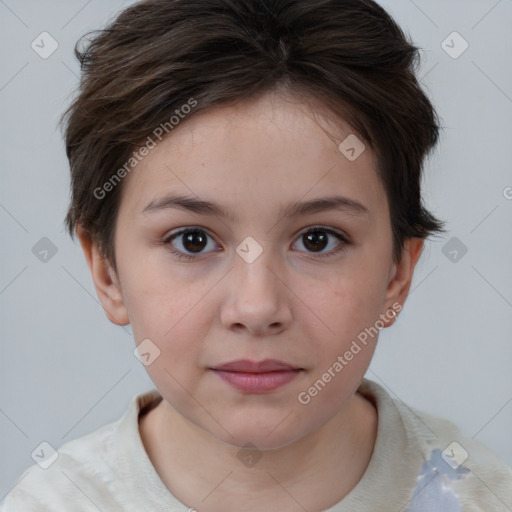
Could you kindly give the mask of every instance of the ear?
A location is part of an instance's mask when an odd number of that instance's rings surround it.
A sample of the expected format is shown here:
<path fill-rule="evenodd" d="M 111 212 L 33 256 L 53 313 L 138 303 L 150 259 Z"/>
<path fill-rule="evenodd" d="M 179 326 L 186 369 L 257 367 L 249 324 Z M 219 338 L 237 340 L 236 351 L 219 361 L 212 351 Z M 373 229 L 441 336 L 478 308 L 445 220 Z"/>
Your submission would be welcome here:
<path fill-rule="evenodd" d="M 421 255 L 424 244 L 424 240 L 420 238 L 410 238 L 405 241 L 400 262 L 394 263 L 390 275 L 385 297 L 386 311 L 393 310 L 398 315 L 402 308 L 405 302 L 409 292 L 415 267 Z M 396 319 L 385 315 L 386 319 L 384 323 L 386 327 L 390 326 Z"/>
<path fill-rule="evenodd" d="M 118 278 L 107 259 L 101 255 L 96 245 L 92 240 L 89 234 L 81 227 L 77 227 L 76 231 L 91 273 L 98 297 L 109 320 L 116 325 L 126 325 L 130 323 Z"/>

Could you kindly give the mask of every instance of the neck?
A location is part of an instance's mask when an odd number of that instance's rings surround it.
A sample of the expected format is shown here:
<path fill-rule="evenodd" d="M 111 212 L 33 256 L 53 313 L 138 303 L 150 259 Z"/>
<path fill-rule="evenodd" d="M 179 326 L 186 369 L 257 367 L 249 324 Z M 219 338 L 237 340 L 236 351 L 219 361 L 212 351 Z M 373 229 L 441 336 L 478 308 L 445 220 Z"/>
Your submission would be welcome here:
<path fill-rule="evenodd" d="M 140 433 L 149 458 L 163 482 L 173 495 L 183 503 L 200 511 L 224 512 L 228 509 L 241 512 L 266 511 L 319 511 L 332 507 L 352 490 L 364 474 L 372 454 L 377 432 L 377 411 L 371 403 L 356 393 L 340 413 L 310 434 L 280 449 L 251 452 L 226 444 L 181 416 L 164 400 L 154 409 L 140 419 Z"/>

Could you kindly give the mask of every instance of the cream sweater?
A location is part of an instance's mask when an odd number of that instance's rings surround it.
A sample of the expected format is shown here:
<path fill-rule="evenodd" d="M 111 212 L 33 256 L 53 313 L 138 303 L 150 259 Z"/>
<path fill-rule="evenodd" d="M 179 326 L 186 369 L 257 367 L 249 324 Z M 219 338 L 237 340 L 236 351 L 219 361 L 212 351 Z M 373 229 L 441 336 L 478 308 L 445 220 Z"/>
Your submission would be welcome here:
<path fill-rule="evenodd" d="M 374 382 L 364 379 L 358 391 L 374 403 L 378 411 L 378 429 L 375 447 L 367 469 L 360 481 L 345 498 L 326 512 L 512 512 L 512 470 L 479 442 L 464 437 L 452 423 L 414 409 L 391 397 L 384 388 Z M 1 512 L 108 512 L 112 511 L 141 512 L 185 512 L 193 510 L 190 505 L 179 502 L 163 484 L 146 454 L 138 429 L 138 416 L 161 401 L 161 395 L 155 390 L 133 397 L 128 409 L 120 419 L 102 427 L 88 435 L 64 444 L 58 451 L 58 456 L 47 468 L 43 469 L 51 460 L 45 459 L 26 470 L 0 505 Z"/>

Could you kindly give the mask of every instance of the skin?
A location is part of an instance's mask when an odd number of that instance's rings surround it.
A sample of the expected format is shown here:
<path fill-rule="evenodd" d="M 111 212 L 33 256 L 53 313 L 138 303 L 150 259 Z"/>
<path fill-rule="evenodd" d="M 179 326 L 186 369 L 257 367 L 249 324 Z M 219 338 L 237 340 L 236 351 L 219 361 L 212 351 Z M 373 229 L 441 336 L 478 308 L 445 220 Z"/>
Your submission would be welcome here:
<path fill-rule="evenodd" d="M 392 238 L 387 197 L 376 173 L 376 159 L 368 147 L 355 161 L 349 161 L 336 146 L 352 132 L 348 124 L 328 117 L 321 105 L 273 92 L 235 105 L 225 105 L 201 112 L 182 122 L 125 177 L 115 236 L 117 275 L 82 229 L 77 231 L 100 299 L 109 319 L 118 326 L 131 323 L 137 345 L 147 337 L 160 349 L 160 355 L 146 368 L 164 400 L 140 420 L 141 439 L 161 480 L 182 503 L 201 511 L 321 511 L 340 501 L 362 478 L 371 457 L 377 433 L 377 410 L 357 390 L 373 356 L 377 335 L 305 406 L 296 398 L 326 372 L 360 333 L 383 317 L 384 328 L 394 323 L 391 316 L 381 317 L 396 303 L 404 304 L 424 240 L 408 239 L 399 263 L 392 259 Z M 230 386 L 209 368 L 238 359 L 262 360 L 277 359 L 303 369 L 294 380 L 270 393 L 244 393 Z M 324 197 L 338 193 L 366 206 L 368 216 L 337 209 L 289 218 L 280 215 L 280 207 Z M 185 194 L 223 206 L 235 219 L 172 208 L 143 213 L 145 205 L 171 192 Z M 209 234 L 205 248 L 190 260 L 179 260 L 170 249 L 195 254 L 180 236 L 164 245 L 162 240 L 184 227 L 197 227 Z M 313 225 L 344 233 L 350 241 L 337 253 L 338 239 L 329 234 L 327 246 L 309 246 L 303 236 Z M 237 255 L 236 247 L 250 235 L 264 250 L 251 264 Z M 260 459 L 251 467 L 245 466 L 236 454 L 249 442 Z"/>

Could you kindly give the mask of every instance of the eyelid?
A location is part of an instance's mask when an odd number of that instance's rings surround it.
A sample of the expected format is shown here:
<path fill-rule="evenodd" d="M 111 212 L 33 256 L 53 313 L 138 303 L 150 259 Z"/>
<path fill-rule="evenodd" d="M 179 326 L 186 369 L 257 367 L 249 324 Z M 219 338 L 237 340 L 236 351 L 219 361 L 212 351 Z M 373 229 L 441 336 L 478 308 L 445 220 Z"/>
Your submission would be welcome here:
<path fill-rule="evenodd" d="M 347 233 L 337 228 L 332 227 L 320 224 L 315 224 L 317 225 L 312 225 L 307 227 L 300 230 L 297 236 L 299 236 L 311 231 L 318 230 L 322 230 L 328 233 L 333 234 L 338 236 L 347 242 L 350 242 L 350 238 Z"/>
<path fill-rule="evenodd" d="M 182 234 L 192 231 L 202 231 L 210 237 L 214 239 L 213 235 L 209 231 L 208 229 L 203 227 L 191 225 L 192 226 L 186 226 L 178 228 L 167 234 L 163 238 L 162 243 L 166 243 L 172 240 L 176 237 Z"/>

